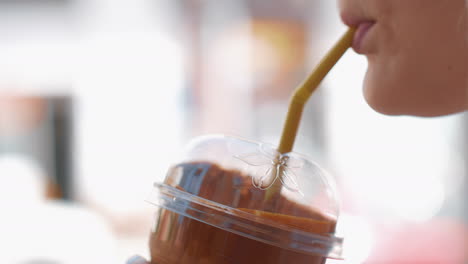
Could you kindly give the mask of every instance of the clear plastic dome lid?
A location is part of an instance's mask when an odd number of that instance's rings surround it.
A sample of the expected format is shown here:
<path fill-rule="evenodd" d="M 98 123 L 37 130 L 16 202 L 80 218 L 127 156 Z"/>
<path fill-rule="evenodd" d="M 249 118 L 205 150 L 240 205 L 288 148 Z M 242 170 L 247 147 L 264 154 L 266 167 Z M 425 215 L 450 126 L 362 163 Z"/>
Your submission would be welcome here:
<path fill-rule="evenodd" d="M 335 237 L 335 229 L 339 211 L 339 206 L 333 181 L 323 169 L 306 157 L 295 152 L 280 154 L 273 145 L 251 141 L 235 137 L 215 135 L 197 138 L 190 143 L 183 157 L 174 165 L 169 170 L 164 183 L 156 183 L 149 201 L 159 206 L 183 215 L 243 236 L 277 246 L 301 252 L 340 259 L 342 239 Z"/>

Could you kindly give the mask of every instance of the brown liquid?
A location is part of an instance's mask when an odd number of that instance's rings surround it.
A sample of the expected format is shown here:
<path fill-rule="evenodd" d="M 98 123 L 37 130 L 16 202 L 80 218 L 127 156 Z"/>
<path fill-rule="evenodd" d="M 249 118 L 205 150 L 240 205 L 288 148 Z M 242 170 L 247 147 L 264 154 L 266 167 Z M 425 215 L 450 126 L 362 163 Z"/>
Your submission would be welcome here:
<path fill-rule="evenodd" d="M 276 264 L 292 263 L 297 264 L 325 264 L 326 257 L 301 253 L 271 245 L 226 231 L 221 229 L 181 215 L 165 209 L 159 208 L 156 216 L 157 222 L 150 238 L 151 264 L 257 264 L 261 263 Z M 257 199 L 251 199 L 256 195 L 255 191 L 244 192 L 238 203 L 241 207 L 248 207 L 249 209 L 241 208 L 242 211 L 302 230 L 318 234 L 333 233 L 336 225 L 334 221 L 323 216 L 319 213 L 284 198 L 275 204 L 276 209 L 280 208 L 281 214 L 266 212 L 255 209 Z M 206 183 L 223 177 L 231 183 L 233 178 L 239 178 L 239 171 L 225 171 L 214 164 L 210 169 L 211 177 L 207 177 L 204 186 L 215 186 Z M 233 194 L 226 190 L 234 189 L 228 186 L 221 196 L 213 195 L 212 187 L 200 191 L 200 196 L 204 197 L 208 192 L 211 199 L 217 202 L 229 200 Z M 287 212 L 294 212 L 294 216 L 287 215 Z"/>

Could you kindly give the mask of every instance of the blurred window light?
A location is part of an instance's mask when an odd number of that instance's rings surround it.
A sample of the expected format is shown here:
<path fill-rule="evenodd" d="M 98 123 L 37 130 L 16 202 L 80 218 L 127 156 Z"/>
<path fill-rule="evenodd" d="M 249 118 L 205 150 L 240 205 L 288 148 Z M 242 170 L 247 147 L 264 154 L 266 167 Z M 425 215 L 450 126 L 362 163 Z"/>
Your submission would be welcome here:
<path fill-rule="evenodd" d="M 344 263 L 349 264 L 361 264 L 365 262 L 371 253 L 375 242 L 375 235 L 371 225 L 364 217 L 344 213 L 340 217 L 337 228 L 337 232 L 344 237 L 343 250 L 344 261 L 342 260 L 327 260 L 326 264 L 340 264 Z"/>
<path fill-rule="evenodd" d="M 0 45 L 0 55 L 3 59 L 0 62 L 0 75 L 2 84 L 10 82 L 15 84 L 13 88 L 27 89 L 26 92 L 35 92 L 39 93 L 50 92 L 64 92 L 64 88 L 70 86 L 65 84 L 69 84 L 73 79 L 72 73 L 74 69 L 76 46 L 63 39 L 55 39 L 55 41 L 39 39 L 33 39 L 33 40 L 15 43 L 6 43 Z M 13 87 L 6 87 L 10 89 Z"/>
<path fill-rule="evenodd" d="M 45 188 L 45 177 L 43 169 L 39 167 L 37 163 L 26 156 L 15 154 L 3 153 L 5 154 L 0 154 L 0 177 L 1 181 L 0 188 L 0 200 L 1 208 L 10 207 L 18 207 L 18 205 L 32 204 L 36 204 L 43 201 Z"/>
<path fill-rule="evenodd" d="M 437 215 L 442 206 L 445 199 L 445 193 L 443 184 L 441 180 L 429 177 L 425 178 L 419 177 L 413 177 L 413 175 L 405 174 L 403 175 L 407 177 L 403 184 L 393 181 L 394 186 L 388 185 L 387 188 L 396 192 L 396 194 L 391 194 L 386 191 L 386 197 L 380 197 L 382 200 L 382 204 L 386 204 L 395 214 L 405 220 L 420 222 L 428 221 Z"/>
<path fill-rule="evenodd" d="M 65 203 L 49 202 L 34 206 L 24 206 L 7 211 L 6 215 L 2 216 L 2 224 L 0 228 L 0 247 L 9 249 L 0 251 L 0 257 L 3 263 L 43 263 L 51 263 L 70 264 L 93 263 L 115 263 L 115 240 L 107 222 L 88 210 Z"/>
<path fill-rule="evenodd" d="M 370 254 L 373 246 L 374 240 L 374 235 L 370 225 L 363 217 L 349 215 L 343 214 L 339 220 L 343 222 L 341 224 L 345 230 L 344 251 L 344 255 L 346 259 L 346 264 L 356 264 L 363 263 L 367 258 Z"/>
<path fill-rule="evenodd" d="M 154 181 L 162 180 L 169 165 L 176 155 L 184 133 L 182 95 L 184 84 L 184 56 L 182 48 L 170 35 L 159 32 L 106 32 L 92 37 L 84 44 L 78 59 L 81 74 L 76 86 L 81 88 L 76 91 L 81 106 L 78 110 L 77 140 L 81 195 L 85 200 L 90 201 L 113 211 L 125 212 L 146 208 L 143 190 L 149 192 Z"/>
<path fill-rule="evenodd" d="M 394 153 L 380 153 L 377 159 L 372 159 L 372 161 L 362 167 L 357 161 L 356 164 L 349 164 L 345 167 L 349 177 L 346 181 L 346 187 L 369 206 L 384 215 L 389 215 L 406 220 L 422 222 L 430 219 L 438 213 L 444 203 L 445 197 L 445 187 L 443 182 L 443 178 L 445 174 L 445 160 L 434 160 L 435 157 L 426 157 L 418 151 L 414 153 L 410 151 L 406 151 L 398 154 Z"/>

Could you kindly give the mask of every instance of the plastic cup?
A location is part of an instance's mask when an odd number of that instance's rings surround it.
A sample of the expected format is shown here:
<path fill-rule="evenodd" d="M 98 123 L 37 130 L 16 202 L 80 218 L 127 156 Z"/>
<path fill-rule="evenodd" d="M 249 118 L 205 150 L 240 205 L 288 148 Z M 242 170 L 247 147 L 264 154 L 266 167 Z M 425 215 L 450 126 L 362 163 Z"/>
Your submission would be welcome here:
<path fill-rule="evenodd" d="M 326 172 L 306 157 L 296 153 L 281 155 L 274 146 L 234 137 L 222 136 L 206 136 L 193 140 L 182 158 L 170 168 L 163 183 L 156 183 L 148 201 L 156 206 L 155 220 L 150 240 L 151 264 L 192 264 L 196 263 L 211 264 L 255 264 L 259 263 L 280 264 L 286 263 L 305 264 L 324 264 L 327 258 L 341 258 L 342 239 L 335 236 L 335 229 L 339 210 L 334 185 Z M 267 190 L 273 185 L 281 187 L 275 196 L 266 199 Z"/>

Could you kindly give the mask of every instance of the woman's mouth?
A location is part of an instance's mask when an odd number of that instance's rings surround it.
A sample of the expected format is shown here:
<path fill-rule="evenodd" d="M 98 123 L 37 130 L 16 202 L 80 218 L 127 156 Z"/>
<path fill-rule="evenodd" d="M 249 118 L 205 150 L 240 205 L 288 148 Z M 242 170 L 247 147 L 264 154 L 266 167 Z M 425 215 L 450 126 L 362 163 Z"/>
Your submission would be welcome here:
<path fill-rule="evenodd" d="M 356 29 L 356 33 L 355 33 L 353 41 L 352 46 L 356 53 L 363 54 L 365 53 L 364 45 L 366 37 L 371 29 L 375 24 L 375 22 L 373 21 L 367 21 L 363 22 L 358 23 L 360 24 L 355 25 Z"/>
<path fill-rule="evenodd" d="M 365 54 L 366 52 L 365 46 L 366 38 L 369 32 L 373 27 L 376 23 L 376 21 L 371 19 L 353 15 L 349 13 L 343 12 L 341 15 L 342 20 L 347 26 L 351 27 L 356 28 L 356 32 L 353 40 L 352 47 L 357 53 L 361 54 Z"/>

